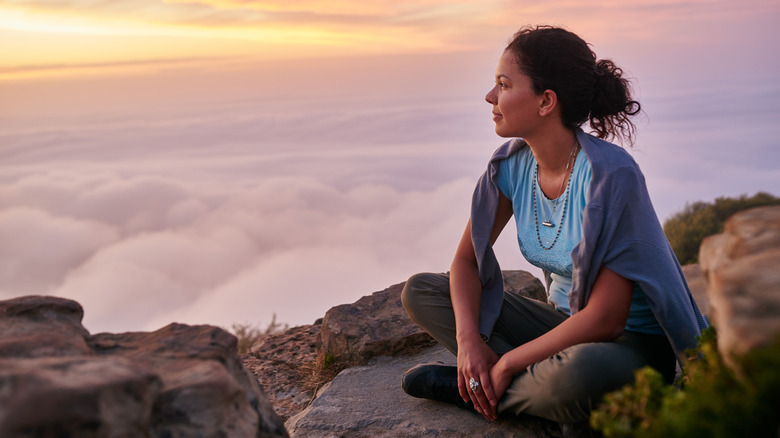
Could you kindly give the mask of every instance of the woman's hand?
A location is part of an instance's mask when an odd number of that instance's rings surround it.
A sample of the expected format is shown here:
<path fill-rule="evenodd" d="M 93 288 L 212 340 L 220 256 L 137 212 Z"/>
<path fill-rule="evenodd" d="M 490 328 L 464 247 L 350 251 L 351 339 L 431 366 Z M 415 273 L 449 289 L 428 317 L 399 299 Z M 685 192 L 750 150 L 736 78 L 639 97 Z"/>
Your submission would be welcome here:
<path fill-rule="evenodd" d="M 514 374 L 505 366 L 505 361 L 500 360 L 490 369 L 490 379 L 492 387 L 496 400 L 500 400 L 503 396 L 514 378 Z M 492 408 L 491 413 L 493 421 L 497 418 L 497 403 L 491 405 Z"/>
<path fill-rule="evenodd" d="M 458 343 L 458 354 L 457 358 L 458 372 L 458 386 L 460 395 L 465 402 L 471 401 L 478 412 L 490 420 L 496 420 L 495 409 L 497 399 L 492 384 L 491 369 L 498 359 L 496 354 L 480 337 L 476 336 Z M 471 390 L 469 383 L 472 378 L 480 383 L 476 391 Z"/>

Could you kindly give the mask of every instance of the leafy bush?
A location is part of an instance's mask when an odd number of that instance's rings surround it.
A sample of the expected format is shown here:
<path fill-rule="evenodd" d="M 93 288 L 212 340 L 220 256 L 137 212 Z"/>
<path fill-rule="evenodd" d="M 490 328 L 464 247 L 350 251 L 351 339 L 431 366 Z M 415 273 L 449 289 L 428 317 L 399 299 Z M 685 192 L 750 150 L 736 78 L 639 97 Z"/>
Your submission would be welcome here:
<path fill-rule="evenodd" d="M 738 198 L 721 197 L 710 203 L 704 202 L 696 202 L 688 205 L 681 211 L 664 222 L 663 229 L 680 263 L 684 265 L 698 262 L 698 253 L 701 242 L 705 237 L 722 232 L 724 223 L 728 218 L 737 212 L 756 207 L 771 205 L 780 205 L 780 199 L 764 192 L 760 192 L 751 197 L 743 195 Z"/>
<path fill-rule="evenodd" d="M 673 386 L 664 384 L 660 375 L 650 367 L 637 371 L 635 383 L 605 396 L 605 403 L 591 415 L 591 427 L 601 430 L 605 437 L 632 437 L 649 438 L 776 437 L 780 435 L 780 335 L 772 346 L 754 350 L 735 361 L 742 372 L 738 375 L 725 365 L 718 352 L 714 329 L 708 329 L 703 334 L 696 352 L 684 369 L 683 389 L 679 390 Z"/>

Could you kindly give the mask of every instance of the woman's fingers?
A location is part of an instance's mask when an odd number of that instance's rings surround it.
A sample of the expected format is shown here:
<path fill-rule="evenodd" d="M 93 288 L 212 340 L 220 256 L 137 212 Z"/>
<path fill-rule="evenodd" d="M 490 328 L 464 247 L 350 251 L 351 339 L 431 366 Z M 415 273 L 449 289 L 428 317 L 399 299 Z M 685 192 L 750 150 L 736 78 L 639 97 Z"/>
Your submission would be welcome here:
<path fill-rule="evenodd" d="M 467 388 L 467 379 L 464 374 L 459 369 L 458 378 L 458 387 L 459 393 L 464 402 L 468 402 L 470 400 L 469 395 Z"/>
<path fill-rule="evenodd" d="M 472 389 L 471 382 L 471 378 L 469 378 L 469 384 L 468 395 L 473 405 L 475 410 L 484 416 L 484 412 L 482 408 L 482 405 L 479 400 L 479 394 L 478 394 L 481 390 L 481 388 L 477 388 L 477 390 Z"/>
<path fill-rule="evenodd" d="M 490 385 L 490 380 L 489 373 L 484 373 L 479 375 L 481 377 L 475 379 L 479 384 L 476 388 L 476 390 L 470 390 L 471 399 L 474 404 L 476 410 L 486 418 L 490 420 L 494 420 L 493 410 L 487 396 L 486 391 L 490 391 L 492 394 L 492 388 Z"/>
<path fill-rule="evenodd" d="M 496 405 L 496 398 L 494 390 L 490 376 L 490 372 L 489 370 L 481 376 L 481 387 L 488 403 L 488 407 L 492 412 L 492 408 Z"/>

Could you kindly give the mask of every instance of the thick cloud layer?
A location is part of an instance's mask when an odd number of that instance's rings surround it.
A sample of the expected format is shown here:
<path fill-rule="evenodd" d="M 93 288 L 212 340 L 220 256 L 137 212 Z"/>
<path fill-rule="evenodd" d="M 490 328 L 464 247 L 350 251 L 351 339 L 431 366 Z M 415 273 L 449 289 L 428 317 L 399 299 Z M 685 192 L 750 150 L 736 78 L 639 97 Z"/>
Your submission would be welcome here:
<path fill-rule="evenodd" d="M 280 320 L 298 323 L 312 321 L 333 304 L 352 301 L 364 294 L 402 280 L 417 269 L 445 270 L 454 245 L 465 222 L 472 181 L 465 179 L 450 181 L 428 191 L 401 191 L 388 185 L 361 182 L 346 190 L 306 176 L 269 177 L 242 183 L 194 182 L 185 177 L 103 175 L 85 179 L 60 173 L 22 178 L 0 186 L 0 234 L 2 238 L 0 292 L 5 297 L 21 294 L 51 294 L 75 298 L 87 307 L 86 325 L 93 330 L 150 329 L 167 321 L 206 322 L 228 325 L 232 322 L 270 320 L 271 312 L 278 312 Z M 89 166 L 78 171 L 90 173 Z"/>

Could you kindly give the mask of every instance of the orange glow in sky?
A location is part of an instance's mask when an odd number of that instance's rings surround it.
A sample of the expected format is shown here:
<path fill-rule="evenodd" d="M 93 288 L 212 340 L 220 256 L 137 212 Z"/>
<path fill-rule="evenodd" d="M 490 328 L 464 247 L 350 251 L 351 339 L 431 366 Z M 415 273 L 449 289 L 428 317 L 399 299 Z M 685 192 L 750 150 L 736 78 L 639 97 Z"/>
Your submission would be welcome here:
<path fill-rule="evenodd" d="M 51 5 L 39 0 L 26 0 L 0 6 L 0 77 L 35 75 L 137 64 L 221 57 L 260 57 L 264 59 L 276 59 L 393 53 L 422 53 L 458 50 L 474 45 L 450 37 L 457 25 L 468 27 L 494 12 L 487 2 L 463 2 L 455 7 L 441 0 L 364 2 L 350 0 L 297 2 L 292 6 L 286 2 L 261 1 L 203 0 L 199 2 L 171 0 L 121 0 L 81 6 L 79 0 L 73 0 Z"/>
<path fill-rule="evenodd" d="M 101 69 L 204 59 L 244 57 L 276 59 L 364 55 L 432 53 L 494 49 L 519 25 L 539 23 L 566 25 L 589 40 L 599 39 L 627 45 L 639 42 L 654 42 L 659 45 L 694 41 L 724 31 L 723 22 L 748 20 L 752 17 L 778 16 L 780 7 L 772 0 L 753 0 L 739 4 L 725 0 L 659 1 L 644 0 L 628 3 L 611 0 L 527 2 L 508 0 L 468 0 L 455 3 L 445 0 L 304 0 L 292 2 L 279 0 L 115 0 L 95 3 L 82 0 L 69 0 L 53 3 L 42 0 L 17 0 L 0 4 L 0 78 L 62 73 L 67 71 Z"/>

